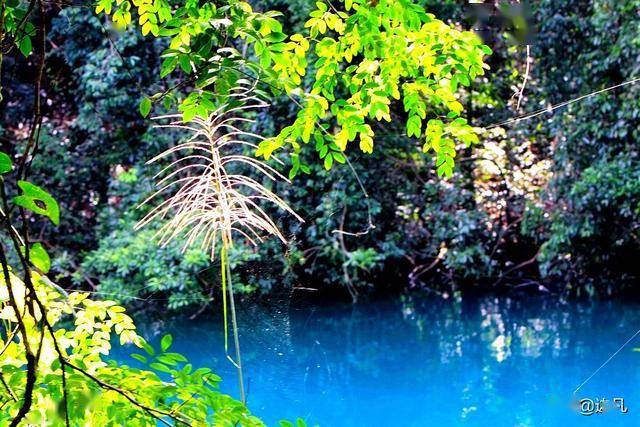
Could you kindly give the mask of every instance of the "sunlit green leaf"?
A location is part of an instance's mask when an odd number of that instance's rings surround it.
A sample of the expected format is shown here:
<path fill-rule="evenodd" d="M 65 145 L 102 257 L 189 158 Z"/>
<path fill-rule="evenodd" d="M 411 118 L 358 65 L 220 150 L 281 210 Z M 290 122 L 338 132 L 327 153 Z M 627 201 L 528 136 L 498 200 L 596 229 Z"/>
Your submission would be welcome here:
<path fill-rule="evenodd" d="M 164 352 L 170 347 L 173 341 L 173 339 L 171 335 L 169 334 L 166 335 L 162 337 L 160 345 L 161 345 L 161 350 Z"/>
<path fill-rule="evenodd" d="M 149 363 L 149 367 L 154 370 L 166 373 L 171 373 L 171 369 L 162 363 L 154 362 L 150 364 Z"/>
<path fill-rule="evenodd" d="M 0 175 L 3 174 L 10 172 L 13 168 L 12 162 L 10 157 L 5 153 L 4 152 L 0 152 Z"/>
<path fill-rule="evenodd" d="M 46 274 L 49 272 L 51 266 L 51 262 L 50 258 L 48 254 L 41 243 L 36 243 L 29 248 L 29 261 L 42 272 Z M 22 250 L 23 255 L 27 254 L 23 247 Z"/>
<path fill-rule="evenodd" d="M 49 218 L 53 224 L 58 225 L 60 212 L 58 204 L 54 198 L 48 193 L 39 187 L 26 181 L 19 181 L 18 186 L 22 191 L 22 195 L 14 197 L 13 201 L 16 205 L 20 206 L 37 214 L 43 215 Z"/>
<path fill-rule="evenodd" d="M 131 354 L 131 357 L 137 360 L 142 363 L 147 363 L 147 358 L 139 354 Z"/>
<path fill-rule="evenodd" d="M 155 355 L 155 352 L 152 346 L 149 345 L 146 341 L 142 341 L 141 344 L 141 346 L 146 353 L 151 356 Z"/>

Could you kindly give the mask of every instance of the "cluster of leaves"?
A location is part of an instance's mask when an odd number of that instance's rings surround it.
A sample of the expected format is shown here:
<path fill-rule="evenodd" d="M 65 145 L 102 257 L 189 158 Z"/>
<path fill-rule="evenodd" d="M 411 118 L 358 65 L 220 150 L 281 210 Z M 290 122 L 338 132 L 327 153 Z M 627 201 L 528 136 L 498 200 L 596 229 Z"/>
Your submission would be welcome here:
<path fill-rule="evenodd" d="M 233 425 L 264 426 L 260 420 L 252 416 L 242 404 L 217 390 L 220 379 L 207 368 L 193 368 L 181 354 L 169 352 L 171 337 L 167 335 L 162 339 L 160 349 L 154 349 L 137 334 L 132 319 L 125 313 L 125 309 L 110 301 L 98 301 L 88 298 L 88 294 L 79 292 L 64 294 L 43 275 L 33 273 L 32 281 L 44 306 L 49 324 L 53 327 L 53 336 L 35 326 L 40 323 L 42 314 L 25 311 L 21 318 L 29 334 L 28 338 L 32 346 L 39 348 L 40 356 L 37 373 L 38 380 L 33 395 L 33 408 L 24 420 L 29 424 L 58 425 L 67 417 L 76 425 L 111 425 L 156 426 L 160 420 L 172 424 L 178 420 L 194 425 Z M 24 347 L 15 333 L 17 321 L 13 308 L 8 304 L 9 292 L 4 275 L 0 275 L 0 317 L 5 323 L 6 333 L 0 341 L 2 348 L 0 373 L 3 385 L 1 423 L 9 423 L 22 403 L 18 397 L 25 393 L 26 376 Z M 113 343 L 112 336 L 118 337 L 120 346 L 131 342 L 144 353 L 131 356 L 144 364 L 142 369 L 116 363 L 108 359 Z M 11 272 L 9 279 L 20 310 L 23 310 L 24 283 Z M 58 361 L 58 349 L 64 356 L 64 366 Z M 61 405 L 64 393 L 67 397 L 66 409 Z"/>
<path fill-rule="evenodd" d="M 440 186 L 420 155 L 407 153 L 399 135 L 406 132 L 406 124 L 393 121 L 378 132 L 380 150 L 357 159 L 353 165 L 366 188 L 373 190 L 368 208 L 355 179 L 329 171 L 312 159 L 310 153 L 300 152 L 300 168 L 293 167 L 293 176 L 299 169 L 311 173 L 297 177 L 299 185 L 281 187 L 276 190 L 307 220 L 303 228 L 294 222 L 282 221 L 285 232 L 292 240 L 284 258 L 278 242 L 267 242 L 255 250 L 238 244 L 230 254 L 235 282 L 245 291 L 267 292 L 301 283 L 329 288 L 342 287 L 350 281 L 355 287 L 381 287 L 385 276 L 398 283 L 417 265 L 431 263 L 442 251 L 446 256 L 435 271 L 420 279 L 434 285 L 450 278 L 472 282 L 497 272 L 496 259 L 490 257 L 500 225 L 488 226 L 492 219 L 468 202 L 474 197 L 458 189 L 470 180 L 466 175 L 454 177 L 452 186 Z M 195 301 L 194 295 L 207 295 L 216 284 L 211 274 L 199 275 L 198 284 L 194 278 L 175 283 L 162 272 L 171 267 L 173 277 L 194 274 L 189 263 L 175 261 L 178 250 L 144 247 L 144 238 L 136 237 L 132 229 L 133 218 L 140 218 L 131 211 L 149 189 L 147 184 L 127 187 L 117 183 L 110 186 L 110 198 L 119 200 L 116 205 L 105 206 L 100 218 L 101 228 L 99 249 L 88 254 L 84 264 L 86 273 L 97 279 L 101 291 L 124 294 L 150 300 Z M 297 113 L 292 113 L 290 99 L 284 98 L 274 104 L 271 114 L 260 116 L 255 134 L 273 133 L 282 122 L 295 122 Z M 297 29 L 303 35 L 308 17 L 303 6 L 287 4 L 285 27 Z M 332 152 L 342 161 L 339 147 L 326 145 L 324 135 L 318 150 L 324 162 L 334 162 Z M 356 239 L 333 232 L 337 230 L 359 231 L 367 227 L 368 214 L 372 215 L 373 229 Z M 124 265 L 149 266 L 149 268 L 115 269 L 107 262 L 113 255 Z M 388 104 L 392 116 L 407 114 L 401 101 Z M 157 132 L 144 137 L 145 149 L 157 147 Z M 314 79 L 316 62 L 307 64 L 307 80 Z M 414 215 L 399 214 L 407 210 L 417 212 L 429 220 L 416 220 Z M 272 31 L 281 32 L 282 25 L 268 19 Z M 443 127 L 453 125 L 456 119 L 439 119 Z M 112 218 L 126 218 L 127 225 L 120 224 Z M 412 165 L 423 170 L 417 177 Z M 125 255 L 135 255 L 137 262 L 130 261 Z M 485 84 L 487 92 L 498 86 Z M 116 289 L 127 279 L 127 288 Z M 301 2 L 311 10 L 313 2 Z M 446 34 L 458 34 L 450 27 Z M 469 89 L 458 87 L 460 94 Z M 458 237 L 451 230 L 461 231 Z M 155 284 L 150 288 L 145 280 Z M 360 61 L 360 55 L 351 60 Z M 415 264 L 406 264 L 408 258 Z M 344 211 L 344 223 L 340 220 Z"/>
<path fill-rule="evenodd" d="M 310 164 L 311 174 L 298 177 L 300 184 L 291 188 L 278 188 L 292 205 L 307 221 L 303 228 L 292 222 L 283 221 L 283 226 L 293 238 L 286 257 L 278 256 L 278 245 L 268 243 L 258 248 L 257 261 L 241 265 L 238 271 L 244 283 L 258 284 L 262 292 L 298 284 L 342 293 L 345 286 L 353 286 L 357 292 L 395 290 L 409 286 L 407 278 L 414 268 L 438 261 L 428 274 L 423 275 L 413 285 L 427 284 L 433 288 L 477 284 L 499 273 L 503 255 L 494 251 L 500 229 L 488 213 L 474 203 L 474 193 L 463 188 L 468 179 L 458 171 L 445 185 L 419 154 L 397 149 L 397 141 L 381 142 L 381 150 L 359 158 L 352 163 L 365 188 L 375 188 L 367 207 L 366 200 L 349 196 L 359 191 L 358 183 L 351 175 L 328 172 L 319 164 Z M 370 213 L 374 228 L 367 228 Z M 341 233 L 362 233 L 356 237 Z M 267 259 L 273 262 L 259 262 Z"/>
<path fill-rule="evenodd" d="M 132 31 L 121 35 L 105 32 L 100 21 L 89 9 L 72 7 L 62 10 L 58 16 L 51 17 L 51 28 L 48 32 L 48 38 L 57 48 L 46 54 L 54 74 L 43 83 L 43 100 L 41 109 L 46 118 L 40 132 L 39 154 L 31 160 L 31 173 L 43 187 L 56 189 L 56 198 L 62 210 L 72 211 L 76 214 L 63 216 L 57 232 L 52 234 L 38 223 L 33 225 L 33 232 L 47 237 L 48 246 L 59 254 L 65 252 L 69 262 L 64 269 L 71 270 L 79 264 L 78 253 L 95 247 L 98 215 L 102 206 L 108 202 L 109 185 L 116 165 L 126 166 L 148 157 L 150 151 L 166 143 L 163 139 L 143 140 L 148 125 L 136 110 L 141 86 L 146 87 L 156 82 L 159 47 L 146 42 L 142 36 Z M 5 77 L 4 95 L 14 103 L 0 107 L 2 140 L 7 142 L 1 148 L 16 158 L 24 148 L 23 131 L 30 122 L 33 109 L 32 90 L 33 78 L 32 69 L 34 60 L 26 61 L 15 51 L 4 57 L 2 70 Z"/>
<path fill-rule="evenodd" d="M 252 77 L 256 78 L 262 75 L 262 68 L 270 64 L 266 61 L 256 62 L 244 57 L 238 49 L 238 42 L 243 40 L 257 51 L 267 50 L 286 37 L 280 32 L 282 27 L 275 18 L 280 14 L 276 12 L 257 13 L 248 2 L 233 0 L 226 1 L 219 5 L 209 2 L 186 1 L 174 7 L 164 0 L 132 2 L 124 0 L 103 0 L 96 5 L 96 13 L 110 14 L 117 27 L 126 29 L 131 23 L 133 16 L 138 23 L 142 34 L 149 34 L 167 41 L 169 46 L 160 54 L 163 59 L 159 74 L 162 79 L 179 70 L 186 78 L 176 86 L 187 86 L 191 89 L 185 94 L 175 88 L 148 96 L 140 102 L 140 111 L 144 117 L 151 111 L 152 103 L 162 101 L 166 109 L 177 103 L 187 122 L 196 116 L 205 118 L 217 108 L 216 101 L 226 96 L 240 78 Z"/>
<path fill-rule="evenodd" d="M 144 281 L 158 283 L 153 297 L 183 301 L 195 291 L 199 298 L 216 284 L 182 280 L 204 264 L 176 262 L 177 251 L 158 251 L 131 232 L 134 219 L 125 218 L 126 226 L 116 219 L 139 202 L 148 188 L 140 186 L 127 190 L 133 200 L 124 202 L 113 171 L 122 165 L 127 169 L 165 148 L 168 142 L 147 131 L 138 113 L 139 83 L 149 95 L 142 109 L 145 114 L 169 97 L 168 107 L 187 102 L 182 111 L 191 115 L 208 113 L 217 94 L 247 73 L 285 91 L 303 106 L 301 111 L 286 98 L 275 103 L 270 114 L 260 116 L 258 133 L 271 134 L 294 122 L 289 139 L 281 139 L 274 147 L 294 147 L 292 176 L 302 171 L 295 188 L 277 189 L 308 222 L 305 228 L 282 221 L 287 235 L 296 236 L 284 258 L 275 243 L 268 243 L 257 252 L 238 247 L 235 269 L 245 288 L 266 290 L 298 283 L 336 285 L 343 281 L 344 265 L 356 285 L 383 287 L 385 280 L 403 284 L 413 265 L 401 264 L 404 260 L 429 265 L 439 254 L 443 241 L 448 249 L 435 269 L 420 278 L 438 280 L 464 276 L 471 284 L 531 258 L 541 246 L 542 277 L 561 279 L 594 275 L 631 277 L 626 255 L 637 253 L 633 242 L 638 228 L 628 215 L 637 200 L 632 189 L 620 196 L 612 183 L 628 188 L 636 171 L 638 128 L 638 85 L 582 101 L 549 122 L 532 121 L 482 135 L 485 148 L 468 147 L 447 185 L 434 180 L 420 156 L 407 155 L 419 130 L 422 147 L 427 137 L 454 140 L 450 126 L 461 117 L 446 118 L 450 107 L 425 96 L 416 84 L 437 75 L 389 75 L 408 43 L 434 48 L 434 61 L 468 37 L 423 12 L 432 11 L 446 22 L 461 22 L 465 9 L 457 2 L 430 2 L 418 16 L 419 27 L 403 16 L 394 20 L 385 14 L 413 7 L 403 0 L 383 10 L 380 2 L 320 2 L 257 2 L 263 10 L 277 9 L 285 13 L 258 13 L 237 2 L 203 5 L 191 3 L 171 8 L 172 18 L 159 23 L 161 15 L 144 5 L 149 34 L 143 37 L 137 27 L 112 36 L 125 61 L 119 60 L 98 21 L 82 8 L 67 8 L 53 26 L 56 59 L 69 64 L 47 91 L 56 111 L 68 111 L 63 120 L 51 124 L 32 169 L 49 188 L 59 188 L 61 207 L 82 212 L 74 222 L 67 216 L 52 241 L 76 255 L 88 251 L 87 272 L 105 284 L 101 291 L 129 294 L 128 290 L 117 289 L 128 275 L 136 279 L 128 285 L 142 298 L 149 297 Z M 539 36 L 532 48 L 533 65 L 522 108 L 533 108 L 533 98 L 558 102 L 635 77 L 637 29 L 631 11 L 637 9 L 638 1 L 546 0 L 535 5 Z M 513 88 L 522 85 L 523 49 L 498 44 L 488 62 L 494 72 L 470 87 L 450 79 L 465 74 L 455 66 L 431 90 L 449 90 L 467 109 L 470 123 L 495 123 L 507 117 Z M 347 159 L 336 139 L 341 130 L 361 127 L 348 115 L 353 95 L 377 101 L 372 116 L 370 102 L 362 123 L 375 132 L 377 150 L 366 157 L 354 152 L 353 165 L 370 194 L 370 210 L 347 168 L 323 170 Z M 440 47 L 425 40 L 401 41 L 395 50 L 388 42 L 403 34 L 423 34 L 423 27 L 440 33 L 451 42 Z M 385 103 L 372 85 L 382 77 L 398 82 L 399 102 L 385 86 Z M 543 194 L 535 192 L 547 179 L 535 171 L 540 159 L 552 162 L 553 179 Z M 365 231 L 369 212 L 376 227 L 357 239 L 344 235 L 346 253 L 335 230 Z M 472 54 L 433 65 L 440 74 L 449 63 L 469 64 Z M 109 12 L 128 7 L 134 21 L 139 22 L 138 5 L 122 2 Z M 190 23 L 175 34 L 161 33 L 173 25 L 189 15 Z M 322 119 L 303 120 L 305 108 L 326 111 Z M 475 39 L 460 52 L 486 53 Z M 291 145 L 291 137 L 301 149 L 308 128 L 312 154 Z M 127 267 L 127 255 L 139 256 L 140 270 Z M 407 60 L 418 74 L 427 70 L 411 55 Z M 111 250 L 118 255 L 118 270 L 106 264 Z M 359 52 L 348 59 L 352 40 L 360 42 Z M 522 226 L 518 226 L 526 202 L 532 204 Z M 585 268 L 592 258 L 598 260 L 598 269 Z M 613 227 L 605 226 L 597 219 L 607 216 Z M 64 75 L 73 76 L 71 84 L 57 80 Z M 163 267 L 174 268 L 171 277 L 160 272 Z M 156 24 L 158 40 L 148 43 Z M 358 67 L 377 61 L 376 70 Z M 378 45 L 388 53 L 363 48 Z M 371 23 L 375 16 L 389 28 Z M 100 253 L 91 253 L 99 240 Z M 55 97 L 68 92 L 63 102 Z M 344 227 L 340 217 L 346 207 Z M 322 165 L 312 158 L 319 153 Z M 283 28 L 295 34 L 288 38 Z"/>
<path fill-rule="evenodd" d="M 58 203 L 49 193 L 38 186 L 27 181 L 21 180 L 17 180 L 17 186 L 19 189 L 19 194 L 13 197 L 11 207 L 6 202 L 0 210 L 0 214 L 4 222 L 8 221 L 8 216 L 14 208 L 23 209 L 48 218 L 51 223 L 57 226 L 60 221 L 60 209 Z M 45 274 L 49 272 L 51 265 L 51 261 L 47 252 L 41 243 L 37 242 L 31 245 L 25 246 L 24 242 L 20 241 L 21 244 L 20 249 L 23 257 L 28 258 L 33 265 Z M 11 157 L 0 150 L 0 184 L 3 188 L 2 193 L 3 198 L 6 198 L 5 187 L 5 175 L 11 174 L 15 170 Z"/>
<path fill-rule="evenodd" d="M 5 33 L 8 37 L 13 39 L 13 43 L 25 57 L 31 53 L 33 45 L 32 39 L 36 36 L 36 29 L 34 25 L 29 19 L 29 15 L 34 4 L 23 0 L 7 0 L 3 5 L 2 10 L 3 14 L 2 19 Z"/>
<path fill-rule="evenodd" d="M 427 261 L 429 265 L 433 265 L 433 271 L 419 280 L 433 282 L 433 276 L 441 276 L 437 280 L 450 280 L 454 283 L 477 280 L 496 276 L 500 260 L 493 251 L 497 239 L 488 226 L 491 222 L 490 216 L 484 210 L 479 210 L 474 202 L 472 193 L 462 188 L 453 190 L 433 179 L 428 185 L 423 185 L 416 193 L 408 195 L 401 207 L 399 214 L 405 218 L 405 232 L 410 237 L 407 253 L 423 254 L 418 260 Z M 426 238 L 430 239 L 433 243 L 424 246 Z"/>
<path fill-rule="evenodd" d="M 306 144 L 313 140 L 326 169 L 330 169 L 334 163 L 345 163 L 344 152 L 349 142 L 358 140 L 360 151 L 372 153 L 375 135 L 371 122 L 392 121 L 391 103 L 401 99 L 406 116 L 406 136 L 424 137 L 423 152 L 434 151 L 439 175 L 452 176 L 456 142 L 461 142 L 468 146 L 479 141 L 475 131 L 462 116 L 463 106 L 457 98 L 458 86 L 469 86 L 475 77 L 484 74 L 483 56 L 492 52 L 473 33 L 460 31 L 428 14 L 422 6 L 408 1 L 344 1 L 344 10 L 337 10 L 330 4 L 320 1 L 305 25 L 306 33 L 292 35 L 282 47 L 283 54 L 274 55 L 274 68 L 290 96 L 301 96 L 301 109 L 292 125 L 284 127 L 276 137 L 262 142 L 256 154 L 269 158 L 274 151 L 286 145 L 294 148 L 292 177 L 300 170 L 308 173 L 308 166 L 300 163 L 301 143 Z M 306 72 L 306 62 L 315 60 L 313 82 L 308 92 L 301 92 L 298 82 Z M 269 63 L 260 52 L 256 52 L 263 62 Z M 309 40 L 315 41 L 312 51 Z"/>
<path fill-rule="evenodd" d="M 423 7 L 410 1 L 345 1 L 341 12 L 324 2 L 319 2 L 305 25 L 306 31 L 288 36 L 284 33 L 277 12 L 255 13 L 247 2 L 231 1 L 220 6 L 209 3 L 186 2 L 173 10 L 166 1 L 137 1 L 135 10 L 142 33 L 170 39 L 169 46 L 162 54 L 163 60 L 160 76 L 165 77 L 178 67 L 189 77 L 194 87 L 178 104 L 186 122 L 197 116 L 205 117 L 216 109 L 217 100 L 226 96 L 239 79 L 248 76 L 263 79 L 277 93 L 283 91 L 302 107 L 293 124 L 282 129 L 277 137 L 263 141 L 256 154 L 269 158 L 274 151 L 287 144 L 293 148 L 291 177 L 300 171 L 309 173 L 309 166 L 300 162 L 300 142 L 307 143 L 312 139 L 326 169 L 330 169 L 334 163 L 344 163 L 347 143 L 358 139 L 361 151 L 372 153 L 374 131 L 369 121 L 391 121 L 390 103 L 402 98 L 407 118 L 406 131 L 408 136 L 425 137 L 422 151 L 434 150 L 439 175 L 452 175 L 456 141 L 468 145 L 478 142 L 476 131 L 460 116 L 464 108 L 456 96 L 459 86 L 469 86 L 475 77 L 484 74 L 483 56 L 491 52 L 473 33 L 459 31 L 426 13 Z M 130 25 L 132 6 L 128 1 L 117 1 L 115 10 L 111 0 L 101 0 L 95 10 L 109 14 L 119 27 Z M 174 91 L 163 91 L 147 97 L 140 103 L 140 112 L 145 116 L 151 111 L 152 103 L 164 98 L 165 108 L 171 106 L 173 97 L 181 97 Z M 301 84 L 311 59 L 316 70 L 309 90 Z M 239 39 L 253 48 L 254 59 L 246 58 L 234 44 Z M 335 119 L 338 128 L 331 130 L 331 118 Z"/>
<path fill-rule="evenodd" d="M 455 139 L 469 145 L 477 141 L 474 130 L 460 117 L 462 105 L 455 94 L 475 76 L 483 73 L 482 58 L 488 51 L 473 34 L 459 31 L 427 14 L 422 6 L 403 1 L 391 8 L 362 2 L 339 4 L 344 10 L 338 14 L 325 3 L 319 3 L 309 17 L 295 10 L 304 21 L 286 27 L 299 29 L 299 33 L 287 38 L 283 32 L 280 12 L 257 13 L 240 1 L 219 5 L 187 3 L 168 12 L 163 2 L 135 4 L 100 2 L 98 12 L 110 13 L 121 27 L 128 23 L 127 13 L 138 14 L 134 17 L 144 27 L 140 32 L 155 34 L 169 45 L 162 53 L 163 61 L 157 74 L 164 79 L 182 75 L 191 76 L 191 80 L 174 81 L 169 87 L 187 84 L 191 93 L 183 99 L 177 90 L 146 97 L 140 107 L 142 114 L 149 114 L 153 102 L 164 99 L 167 108 L 176 100 L 186 117 L 208 114 L 215 106 L 216 95 L 222 94 L 249 70 L 258 75 L 275 89 L 282 88 L 290 95 L 304 100 L 317 94 L 327 102 L 327 119 L 337 107 L 343 118 L 355 99 L 366 110 L 370 96 L 378 97 L 384 111 L 363 111 L 362 122 L 368 134 L 367 153 L 373 149 L 373 125 L 364 122 L 385 120 L 396 114 L 407 115 L 409 121 L 402 132 L 425 138 L 424 148 L 442 152 L 436 159 L 440 174 L 451 174 Z M 127 295 L 137 298 L 170 298 L 171 306 L 177 309 L 182 301 L 198 302 L 213 284 L 207 276 L 203 280 L 194 278 L 194 270 L 204 270 L 204 265 L 177 260 L 178 250 L 145 248 L 145 236 L 135 235 L 131 229 L 132 219 L 125 219 L 126 225 L 113 220 L 135 204 L 124 203 L 117 209 L 104 206 L 100 248 L 88 256 L 83 264 L 85 274 L 99 278 L 101 292 Z M 316 268 L 327 262 L 338 267 L 339 274 L 346 268 L 355 282 L 365 283 L 389 255 L 387 245 L 377 246 L 369 241 L 350 249 L 345 256 L 332 230 L 340 227 L 335 221 L 325 221 L 322 234 L 309 233 L 308 247 L 321 245 L 327 256 L 300 269 L 306 258 L 302 248 L 291 247 L 286 258 L 266 268 L 258 259 L 276 258 L 277 249 L 270 243 L 258 254 L 240 246 L 236 252 L 240 283 L 266 290 L 281 282 L 275 278 L 284 272 L 292 284 L 299 275 L 289 274 L 296 270 L 304 276 L 317 274 Z M 321 127 L 312 119 L 305 126 L 312 125 L 316 149 L 326 168 L 347 161 L 333 135 L 328 135 L 327 120 Z M 81 67 L 82 92 L 104 105 L 114 101 L 107 88 L 121 85 L 106 85 L 94 75 L 94 66 L 90 63 Z M 147 72 L 128 59 L 142 49 L 136 33 L 128 29 L 126 36 L 115 41 L 129 63 L 125 71 L 143 75 Z M 300 170 L 318 175 L 317 187 L 326 189 L 328 175 L 301 161 L 305 154 L 293 152 L 291 178 Z M 152 144 L 130 154 L 129 158 L 144 158 L 144 153 L 163 146 L 152 136 L 143 139 Z M 242 59 L 235 39 L 245 40 L 254 56 Z M 327 193 L 322 206 L 330 205 L 334 196 L 344 198 L 360 192 L 354 185 L 350 194 Z M 112 185 L 106 193 L 122 202 L 121 194 Z M 361 203 L 353 199 L 348 217 L 353 218 L 353 209 L 362 209 Z M 327 46 L 335 42 L 336 57 L 328 57 Z M 331 79 L 330 71 L 336 76 L 344 75 L 349 68 L 349 80 Z M 78 22 L 81 11 L 64 11 Z M 358 37 L 351 55 L 348 37 Z M 299 125 L 304 109 L 290 121 Z M 322 276 L 327 283 L 335 281 L 327 271 Z M 352 128 L 352 118 L 342 123 L 344 129 Z M 116 149 L 128 148 L 131 141 L 123 141 Z M 122 101 L 128 103 L 135 97 L 123 94 Z M 302 79 L 309 70 L 310 88 Z M 394 103 L 399 91 L 403 102 Z M 128 104 L 116 108 L 132 111 Z M 123 122 L 122 117 L 113 117 L 114 123 Z M 144 191 L 139 189 L 131 192 L 137 196 Z M 69 55 L 73 56 L 77 49 L 69 49 Z M 313 216 L 324 217 L 322 211 Z M 128 281 L 127 291 L 121 287 Z M 173 274 L 164 274 L 168 267 Z M 395 113 L 396 105 L 403 111 Z"/>
<path fill-rule="evenodd" d="M 208 271 L 213 275 L 207 255 L 198 250 L 190 250 L 184 254 L 175 244 L 168 248 L 152 247 L 149 243 L 154 241 L 155 230 L 133 231 L 133 223 L 122 220 L 118 228 L 100 240 L 98 248 L 90 253 L 83 261 L 82 266 L 85 274 L 99 279 L 98 291 L 103 296 L 132 304 L 136 301 L 161 303 L 171 310 L 176 310 L 188 305 L 204 305 L 211 299 L 206 290 L 210 289 L 211 278 L 204 278 L 202 273 Z"/>
<path fill-rule="evenodd" d="M 603 285 L 606 292 L 613 292 L 612 283 L 619 285 L 633 282 L 639 271 L 635 259 L 640 247 L 639 231 L 640 227 L 640 162 L 636 159 L 631 159 L 626 156 L 618 156 L 609 161 L 600 161 L 585 169 L 578 180 L 571 185 L 570 192 L 562 204 L 571 207 L 565 210 L 556 210 L 549 226 L 548 236 L 541 245 L 540 260 L 543 274 L 553 277 L 563 276 L 573 286 L 573 279 L 598 278 L 598 285 Z M 533 234 L 538 233 L 544 228 L 544 211 L 534 210 L 527 216 L 526 229 Z M 592 292 L 597 290 L 590 286 Z"/>
<path fill-rule="evenodd" d="M 199 250 L 189 250 L 184 254 L 179 244 L 171 244 L 165 247 L 153 245 L 155 229 L 134 230 L 134 226 L 140 215 L 135 209 L 150 186 L 149 182 L 138 177 L 137 168 L 132 168 L 127 171 L 120 171 L 111 185 L 109 193 L 114 203 L 104 208 L 100 215 L 101 230 L 97 248 L 86 255 L 81 264 L 83 274 L 96 279 L 100 294 L 112 299 L 134 305 L 136 301 L 162 301 L 169 309 L 176 310 L 187 305 L 202 305 L 208 301 L 213 277 L 218 275 L 209 269 L 211 264 L 207 254 Z M 76 276 L 79 283 L 84 279 L 80 276 Z"/>

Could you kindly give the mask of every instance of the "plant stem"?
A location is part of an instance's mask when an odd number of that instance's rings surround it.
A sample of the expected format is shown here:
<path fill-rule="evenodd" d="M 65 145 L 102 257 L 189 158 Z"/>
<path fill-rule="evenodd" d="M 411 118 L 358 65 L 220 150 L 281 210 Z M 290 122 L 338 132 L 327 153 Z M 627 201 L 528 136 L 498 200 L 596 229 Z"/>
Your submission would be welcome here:
<path fill-rule="evenodd" d="M 233 289 L 231 279 L 231 274 L 230 265 L 227 254 L 227 245 L 223 238 L 221 253 L 221 269 L 222 283 L 223 305 L 224 338 L 225 346 L 225 352 L 228 358 L 234 365 L 237 368 L 240 394 L 242 403 L 246 405 L 246 399 L 244 387 L 243 372 L 237 322 Z M 228 354 L 228 325 L 227 306 L 228 306 L 231 312 L 232 329 L 234 337 L 234 342 L 236 357 L 235 362 Z M 229 306 L 227 303 L 227 290 L 228 292 Z"/>
<path fill-rule="evenodd" d="M 243 374 L 241 355 L 237 322 L 233 289 L 231 278 L 231 273 L 229 263 L 227 259 L 227 264 L 223 268 L 227 268 L 229 298 L 231 315 L 232 327 L 234 338 L 234 343 L 236 355 L 236 364 L 240 389 L 241 401 L 246 405 L 246 399 L 244 387 Z"/>
<path fill-rule="evenodd" d="M 225 353 L 228 358 L 228 331 L 227 308 L 226 277 L 227 253 L 226 246 L 223 240 L 221 251 L 221 271 L 223 306 L 223 313 L 224 335 L 224 343 Z"/>

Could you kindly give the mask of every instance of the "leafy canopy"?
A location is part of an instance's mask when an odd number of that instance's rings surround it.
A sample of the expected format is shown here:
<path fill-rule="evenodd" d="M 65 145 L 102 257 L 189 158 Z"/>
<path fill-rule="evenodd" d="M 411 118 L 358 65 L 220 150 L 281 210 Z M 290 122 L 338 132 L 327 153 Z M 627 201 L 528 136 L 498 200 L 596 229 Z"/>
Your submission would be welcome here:
<path fill-rule="evenodd" d="M 274 68 L 288 93 L 302 96 L 301 108 L 294 123 L 284 128 L 278 136 L 262 143 L 257 154 L 269 157 L 272 152 L 285 145 L 291 145 L 294 152 L 294 170 L 299 166 L 295 156 L 300 152 L 300 143 L 315 142 L 315 148 L 328 170 L 334 162 L 345 163 L 343 153 L 350 142 L 357 140 L 360 150 L 371 154 L 374 143 L 372 122 L 392 122 L 392 102 L 401 100 L 407 117 L 405 127 L 408 136 L 424 137 L 423 152 L 434 150 L 439 174 L 451 176 L 456 140 L 468 144 L 479 142 L 474 129 L 461 116 L 463 108 L 456 95 L 459 85 L 469 86 L 472 79 L 484 73 L 483 56 L 490 51 L 474 34 L 457 30 L 425 12 L 422 7 L 409 1 L 388 1 L 372 2 L 355 0 L 344 2 L 345 11 L 339 11 L 320 1 L 305 25 L 308 33 L 292 35 L 283 48 L 284 55 L 273 55 Z M 315 73 L 310 91 L 302 94 L 295 84 L 306 71 L 300 65 L 311 59 L 315 60 Z M 309 40 L 315 41 L 312 52 L 307 53 Z"/>
<path fill-rule="evenodd" d="M 371 154 L 374 143 L 374 123 L 394 121 L 393 102 L 401 101 L 407 135 L 423 139 L 423 152 L 434 151 L 439 175 L 451 176 L 457 142 L 470 145 L 479 141 L 476 132 L 462 116 L 463 106 L 458 99 L 460 86 L 467 86 L 487 68 L 482 58 L 491 52 L 473 33 L 458 30 L 427 13 L 420 5 L 408 0 L 345 0 L 337 9 L 332 3 L 319 1 L 306 22 L 304 33 L 287 36 L 277 18 L 280 12 L 255 12 L 247 2 L 231 0 L 219 5 L 188 0 L 173 9 L 166 0 L 100 0 L 95 12 L 110 14 L 117 27 L 127 27 L 135 16 L 142 33 L 169 39 L 169 45 L 162 55 L 161 78 L 177 71 L 188 75 L 184 83 L 175 86 L 190 88 L 184 94 L 171 90 L 143 98 L 139 109 L 145 117 L 151 111 L 152 103 L 163 99 L 166 109 L 176 102 L 185 122 L 199 116 L 205 119 L 243 78 L 262 80 L 276 95 L 284 93 L 300 107 L 295 121 L 282 129 L 278 135 L 262 143 L 255 154 L 268 158 L 278 149 L 288 146 L 292 155 L 292 177 L 300 170 L 309 173 L 309 167 L 300 161 L 301 146 L 312 141 L 326 169 L 346 161 L 344 153 L 349 143 L 357 140 L 360 150 Z M 303 79 L 310 68 L 314 70 L 310 86 Z"/>

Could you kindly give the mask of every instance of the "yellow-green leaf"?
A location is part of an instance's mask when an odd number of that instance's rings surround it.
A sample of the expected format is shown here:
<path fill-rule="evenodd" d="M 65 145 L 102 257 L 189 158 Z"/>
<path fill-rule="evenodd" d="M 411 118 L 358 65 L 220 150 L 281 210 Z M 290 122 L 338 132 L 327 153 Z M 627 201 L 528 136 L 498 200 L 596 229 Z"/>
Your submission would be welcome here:
<path fill-rule="evenodd" d="M 10 172 L 13 168 L 11 159 L 6 153 L 2 152 L 0 152 L 0 175 L 3 174 Z"/>
<path fill-rule="evenodd" d="M 151 101 L 148 97 L 144 97 L 141 101 L 139 107 L 140 113 L 143 117 L 147 117 L 150 112 L 152 105 Z"/>
<path fill-rule="evenodd" d="M 161 349 L 163 352 L 167 350 L 171 345 L 173 340 L 171 335 L 167 334 L 161 340 L 161 344 L 160 342 L 161 348 Z"/>
<path fill-rule="evenodd" d="M 22 191 L 22 195 L 13 198 L 13 202 L 17 205 L 29 210 L 37 214 L 43 215 L 49 218 L 54 225 L 58 225 L 60 212 L 58 204 L 51 195 L 41 188 L 26 181 L 19 181 L 18 186 Z"/>
<path fill-rule="evenodd" d="M 29 252 L 29 261 L 43 273 L 48 273 L 50 269 L 51 263 L 50 257 L 46 251 L 41 243 L 36 243 L 30 247 Z M 25 254 L 24 247 L 23 249 L 23 254 Z"/>

